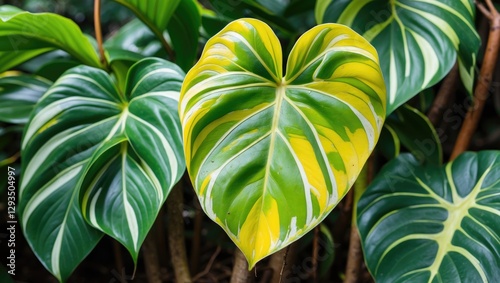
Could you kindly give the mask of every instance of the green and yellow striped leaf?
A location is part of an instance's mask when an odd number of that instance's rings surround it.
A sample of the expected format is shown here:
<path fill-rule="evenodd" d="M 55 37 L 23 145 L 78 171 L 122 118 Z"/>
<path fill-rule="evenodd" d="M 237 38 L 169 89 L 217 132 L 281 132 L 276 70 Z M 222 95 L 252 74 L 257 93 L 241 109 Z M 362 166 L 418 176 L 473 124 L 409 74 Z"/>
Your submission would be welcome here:
<path fill-rule="evenodd" d="M 462 80 L 471 94 L 474 81 L 476 59 L 481 41 L 475 29 L 475 12 L 474 1 L 470 0 L 361 0 L 357 1 L 345 0 L 319 0 L 316 7 L 316 18 L 318 23 L 333 22 L 348 25 L 368 39 L 376 48 L 381 59 L 381 65 L 388 89 L 387 115 L 421 91 L 439 82 L 450 70 L 458 58 Z"/>
<path fill-rule="evenodd" d="M 384 167 L 359 201 L 357 209 L 358 213 L 358 224 L 367 265 L 376 282 L 496 282 L 500 276 L 500 183 L 500 151 L 484 151 L 477 153 L 465 153 L 444 166 L 422 165 L 410 154 L 403 154 Z"/>
<path fill-rule="evenodd" d="M 187 75 L 181 91 L 180 111 L 187 168 L 201 204 L 208 216 L 222 227 L 245 255 L 251 269 L 257 261 L 295 241 L 322 221 L 348 191 L 376 143 L 385 117 L 385 86 L 375 50 L 367 41 L 347 27 L 335 24 L 320 25 L 305 33 L 297 42 L 288 59 L 286 75 L 282 75 L 283 60 L 281 46 L 273 31 L 263 22 L 253 19 L 241 19 L 231 23 L 207 42 L 200 60 Z"/>
<path fill-rule="evenodd" d="M 104 71 L 86 66 L 77 67 L 69 70 L 45 93 L 32 116 L 24 134 L 22 149 L 23 172 L 20 189 L 19 211 L 24 233 L 31 247 L 41 261 L 60 281 L 64 281 L 97 243 L 103 232 L 118 240 L 128 249 L 136 262 L 140 247 L 169 191 L 182 175 L 185 167 L 182 152 L 181 128 L 177 112 L 179 93 L 184 75 L 180 68 L 169 62 L 159 59 L 145 59 L 136 63 L 129 71 L 124 94 L 119 92 L 110 76 Z"/>

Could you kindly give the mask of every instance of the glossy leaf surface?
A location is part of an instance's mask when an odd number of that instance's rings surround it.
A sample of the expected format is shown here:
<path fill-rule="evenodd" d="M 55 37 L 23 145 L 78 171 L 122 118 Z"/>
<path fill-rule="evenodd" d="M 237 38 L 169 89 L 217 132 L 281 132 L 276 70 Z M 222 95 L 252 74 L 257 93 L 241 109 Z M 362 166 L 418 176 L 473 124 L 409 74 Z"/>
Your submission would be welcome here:
<path fill-rule="evenodd" d="M 367 265 L 375 280 L 380 282 L 495 282 L 500 276 L 498 265 L 500 256 L 500 151 L 485 151 L 477 153 L 463 153 L 452 162 L 440 167 L 432 165 L 422 166 L 411 154 L 403 154 L 384 167 L 359 201 L 358 206 L 358 224 Z"/>
<path fill-rule="evenodd" d="M 195 0 L 182 0 L 177 7 L 169 22 L 167 28 L 176 56 L 175 61 L 183 70 L 188 71 L 195 63 L 198 53 L 198 46 L 199 32 L 201 24 L 201 16 Z"/>
<path fill-rule="evenodd" d="M 278 39 L 265 23 L 252 19 L 241 19 L 233 22 L 208 41 L 200 60 L 186 77 L 181 93 L 180 112 L 188 170 L 201 204 L 208 216 L 222 227 L 245 255 L 251 268 L 259 260 L 298 239 L 322 220 L 348 191 L 376 143 L 385 117 L 385 88 L 375 49 L 363 38 L 345 26 L 332 24 L 317 26 L 303 35 L 297 42 L 288 59 L 286 76 L 282 75 L 282 51 Z"/>
<path fill-rule="evenodd" d="M 37 102 L 50 86 L 51 82 L 40 77 L 29 75 L 15 75 L 17 76 L 0 77 L 0 121 L 3 122 L 17 124 L 22 124 L 27 123 L 32 110 Z"/>
<path fill-rule="evenodd" d="M 316 16 L 318 23 L 333 22 L 348 25 L 368 39 L 376 48 L 381 59 L 381 65 L 388 89 L 388 114 L 417 94 L 421 91 L 439 82 L 450 70 L 455 63 L 458 55 L 462 79 L 468 91 L 472 94 L 476 59 L 480 44 L 480 40 L 475 28 L 475 8 L 473 0 L 390 0 L 365 0 L 361 1 L 339 0 L 320 0 L 317 4 Z"/>
<path fill-rule="evenodd" d="M 439 166 L 442 162 L 442 148 L 440 140 L 434 127 L 425 115 L 413 107 L 406 105 L 401 106 L 392 115 L 388 117 L 384 126 L 388 128 L 389 131 L 393 131 L 403 146 L 404 146 L 421 161 L 432 163 Z"/>
<path fill-rule="evenodd" d="M 32 249 L 45 266 L 60 280 L 64 281 L 85 256 L 91 251 L 101 236 L 101 231 L 120 241 L 130 252 L 135 261 L 142 243 L 169 191 L 183 173 L 185 167 L 182 154 L 180 126 L 177 111 L 179 92 L 183 78 L 183 72 L 174 64 L 158 59 L 145 59 L 132 66 L 129 72 L 124 93 L 119 92 L 108 74 L 101 70 L 85 66 L 76 67 L 67 72 L 51 87 L 38 104 L 24 134 L 22 150 L 23 172 L 20 189 L 19 208 L 23 230 Z"/>
<path fill-rule="evenodd" d="M 43 53 L 56 49 L 60 49 L 65 51 L 81 62 L 89 66 L 98 67 L 101 65 L 96 52 L 87 38 L 83 34 L 78 26 L 72 21 L 59 15 L 47 13 L 39 13 L 35 14 L 21 11 L 14 12 L 8 11 L 0 11 L 0 62 L 5 63 L 0 66 L 0 72 L 7 70 L 23 62 Z"/>

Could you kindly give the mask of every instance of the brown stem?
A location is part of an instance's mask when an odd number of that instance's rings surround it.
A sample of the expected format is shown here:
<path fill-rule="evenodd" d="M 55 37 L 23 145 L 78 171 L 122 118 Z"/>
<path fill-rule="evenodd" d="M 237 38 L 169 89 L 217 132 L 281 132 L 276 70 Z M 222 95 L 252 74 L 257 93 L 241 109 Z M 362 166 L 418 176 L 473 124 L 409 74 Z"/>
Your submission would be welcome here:
<path fill-rule="evenodd" d="M 459 77 L 458 64 L 455 64 L 448 75 L 444 80 L 434 101 L 427 115 L 432 124 L 436 126 L 440 123 L 443 117 L 443 113 L 445 109 L 447 109 L 452 100 L 452 98 L 457 89 L 457 82 Z"/>
<path fill-rule="evenodd" d="M 248 283 L 252 281 L 252 272 L 248 270 L 248 264 L 246 259 L 242 252 L 237 248 L 235 250 L 235 260 L 233 268 L 233 270 L 231 278 L 230 283 Z"/>
<path fill-rule="evenodd" d="M 312 280 L 313 282 L 317 282 L 318 257 L 319 251 L 319 235 L 320 227 L 319 225 L 314 228 L 314 234 L 313 241 L 312 246 L 313 244 L 312 251 L 312 271 L 311 269 L 312 275 Z"/>
<path fill-rule="evenodd" d="M 183 211 L 183 194 L 181 182 L 179 182 L 172 190 L 167 200 L 168 235 L 171 260 L 177 282 L 187 283 L 192 281 L 188 266 L 184 236 L 184 222 L 182 213 Z"/>
<path fill-rule="evenodd" d="M 354 185 L 354 195 L 352 205 L 352 213 L 351 228 L 347 262 L 344 283 L 354 283 L 358 282 L 360 272 L 361 268 L 362 256 L 361 244 L 356 222 L 357 216 L 356 208 L 359 200 L 361 196 L 364 192 L 369 182 L 371 168 L 375 159 L 372 155 L 363 168 Z"/>
<path fill-rule="evenodd" d="M 486 1 L 491 10 L 489 11 L 492 17 L 490 21 L 490 30 L 486 48 L 485 54 L 481 68 L 480 75 L 474 94 L 474 103 L 469 109 L 459 134 L 450 158 L 452 160 L 454 159 L 468 148 L 479 121 L 486 102 L 497 60 L 500 46 L 500 14 L 492 6 L 491 1 Z"/>
<path fill-rule="evenodd" d="M 162 283 L 161 276 L 161 270 L 159 262 L 158 252 L 158 248 L 156 245 L 155 237 L 155 233 L 150 233 L 146 238 L 142 247 L 142 250 L 144 261 L 148 283 Z"/>
<path fill-rule="evenodd" d="M 212 266 L 217 256 L 220 252 L 221 250 L 220 246 L 217 246 L 217 248 L 213 255 L 211 257 L 204 270 L 193 277 L 193 281 L 196 281 L 209 273 Z"/>
<path fill-rule="evenodd" d="M 115 241 L 113 241 L 113 249 L 115 260 L 115 267 L 119 275 L 119 279 L 120 283 L 126 283 L 125 276 L 125 267 L 124 269 L 123 259 L 121 251 L 121 246 L 119 242 Z"/>
<path fill-rule="evenodd" d="M 100 0 L 95 0 L 94 3 L 94 25 L 96 38 L 100 56 L 101 63 L 105 66 L 107 67 L 107 62 L 105 56 L 103 45 L 102 31 L 101 26 L 100 15 L 100 11 L 101 5 Z"/>
<path fill-rule="evenodd" d="M 193 232 L 193 236 L 191 244 L 190 265 L 190 269 L 192 273 L 198 272 L 199 266 L 200 251 L 201 241 L 201 235 L 202 225 L 204 214 L 198 200 L 195 196 L 195 214 Z"/>
<path fill-rule="evenodd" d="M 270 258 L 269 264 L 269 268 L 272 272 L 271 280 L 268 282 L 282 282 L 284 272 L 286 267 L 290 265 L 291 264 L 287 264 L 288 259 L 290 250 L 294 250 L 293 244 L 273 254 Z"/>

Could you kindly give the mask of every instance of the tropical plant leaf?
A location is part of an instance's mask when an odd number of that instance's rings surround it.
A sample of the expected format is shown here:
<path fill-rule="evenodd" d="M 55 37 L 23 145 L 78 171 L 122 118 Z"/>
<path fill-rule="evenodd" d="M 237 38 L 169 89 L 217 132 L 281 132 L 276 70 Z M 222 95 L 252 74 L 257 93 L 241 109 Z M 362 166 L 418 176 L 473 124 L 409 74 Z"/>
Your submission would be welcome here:
<path fill-rule="evenodd" d="M 167 30 L 169 34 L 176 57 L 175 63 L 187 72 L 195 63 L 198 53 L 198 47 L 199 31 L 201 24 L 201 16 L 195 0 L 182 0 L 177 7 L 168 24 Z"/>
<path fill-rule="evenodd" d="M 381 65 L 388 88 L 388 115 L 398 107 L 423 90 L 440 81 L 450 70 L 455 63 L 458 55 L 462 80 L 470 93 L 472 93 L 476 59 L 481 41 L 476 31 L 474 22 L 475 14 L 474 1 L 470 0 L 395 0 L 372 0 L 360 1 L 338 0 L 321 0 L 317 2 L 316 17 L 319 23 L 332 22 L 348 25 L 368 39 L 376 48 L 381 59 Z"/>
<path fill-rule="evenodd" d="M 320 25 L 304 34 L 297 42 L 288 59 L 286 76 L 282 75 L 282 51 L 278 39 L 266 23 L 253 19 L 242 19 L 233 22 L 207 42 L 200 60 L 186 76 L 181 93 L 180 114 L 183 127 L 185 154 L 189 173 L 201 204 L 208 216 L 222 227 L 245 255 L 251 269 L 257 261 L 296 240 L 323 220 L 346 193 L 356 178 L 377 141 L 385 116 L 385 87 L 375 50 L 367 41 L 347 27 L 334 24 Z"/>
<path fill-rule="evenodd" d="M 151 30 L 160 40 L 164 41 L 163 32 L 167 27 L 170 20 L 181 0 L 150 0 L 146 1 L 140 0 L 113 0 L 119 3 L 130 9 L 140 20 L 148 26 Z"/>
<path fill-rule="evenodd" d="M 425 115 L 413 107 L 406 105 L 401 106 L 393 114 L 388 117 L 384 126 L 388 128 L 389 131 L 393 130 L 401 144 L 407 148 L 418 159 L 423 162 L 429 162 L 438 165 L 442 164 L 442 146 L 438 135 L 433 125 Z"/>
<path fill-rule="evenodd" d="M 403 154 L 385 166 L 362 197 L 358 205 L 358 224 L 367 265 L 376 282 L 496 282 L 500 276 L 498 265 L 500 256 L 500 151 L 485 151 L 477 153 L 464 153 L 452 162 L 440 167 L 432 165 L 422 166 L 411 154 Z"/>
<path fill-rule="evenodd" d="M 102 231 L 121 242 L 129 250 L 135 262 L 140 247 L 170 189 L 180 177 L 184 170 L 179 119 L 177 115 L 178 98 L 183 76 L 182 71 L 175 65 L 160 59 L 151 58 L 140 61 L 129 70 L 125 94 L 118 92 L 110 76 L 101 70 L 85 66 L 79 66 L 68 71 L 51 87 L 38 104 L 24 135 L 22 155 L 24 172 L 21 180 L 19 209 L 24 233 L 32 248 L 42 262 L 60 281 L 64 281 L 85 256 L 91 251 L 99 239 Z M 92 228 L 85 220 L 97 229 Z"/>
<path fill-rule="evenodd" d="M 398 156 L 400 152 L 401 143 L 395 130 L 391 126 L 386 123 L 383 127 L 380 136 L 377 146 L 378 151 L 386 158 L 390 160 Z"/>
<path fill-rule="evenodd" d="M 106 49 L 125 50 L 140 54 L 146 57 L 157 56 L 162 48 L 161 44 L 154 34 L 152 32 L 144 23 L 137 19 L 133 19 L 122 27 L 105 42 L 104 45 Z"/>
<path fill-rule="evenodd" d="M 5 64 L 0 65 L 0 72 L 7 70 L 27 60 L 46 52 L 56 49 L 60 49 L 65 51 L 84 64 L 95 67 L 101 66 L 96 52 L 88 40 L 83 34 L 78 26 L 72 21 L 64 17 L 55 14 L 45 13 L 34 14 L 25 12 L 0 11 L 0 58 L 0 62 Z"/>
<path fill-rule="evenodd" d="M 0 121 L 3 122 L 15 124 L 25 124 L 28 120 L 33 107 L 50 86 L 51 82 L 40 77 L 29 75 L 15 75 L 17 76 L 0 77 Z"/>

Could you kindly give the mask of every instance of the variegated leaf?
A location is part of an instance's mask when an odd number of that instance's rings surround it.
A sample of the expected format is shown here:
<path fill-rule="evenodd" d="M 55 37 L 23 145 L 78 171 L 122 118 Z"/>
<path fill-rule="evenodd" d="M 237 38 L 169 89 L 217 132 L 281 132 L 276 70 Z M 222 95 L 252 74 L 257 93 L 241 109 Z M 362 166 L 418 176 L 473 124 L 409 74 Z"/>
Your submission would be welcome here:
<path fill-rule="evenodd" d="M 375 50 L 367 41 L 347 27 L 334 24 L 320 25 L 305 33 L 297 42 L 288 59 L 286 76 L 282 75 L 282 51 L 278 39 L 267 25 L 255 19 L 242 19 L 233 22 L 208 41 L 200 60 L 187 75 L 181 91 L 180 111 L 187 165 L 190 176 L 205 212 L 224 229 L 245 255 L 251 268 L 259 260 L 296 240 L 318 224 L 333 208 L 348 191 L 376 143 L 385 117 L 385 87 Z"/>
<path fill-rule="evenodd" d="M 0 121 L 9 123 L 22 124 L 26 124 L 32 110 L 39 99 L 44 94 L 51 84 L 51 82 L 41 77 L 30 75 L 19 74 L 19 75 L 0 77 Z"/>
<path fill-rule="evenodd" d="M 358 224 L 367 265 L 376 282 L 496 282 L 500 276 L 500 151 L 484 151 L 477 153 L 464 153 L 445 166 L 421 165 L 411 154 L 403 154 L 385 166 L 358 202 Z"/>
<path fill-rule="evenodd" d="M 42 262 L 60 281 L 64 281 L 85 256 L 91 251 L 99 239 L 102 231 L 121 242 L 129 250 L 135 261 L 140 247 L 169 191 L 183 173 L 185 167 L 182 154 L 181 130 L 177 111 L 179 92 L 184 75 L 178 66 L 160 59 L 144 59 L 132 66 L 128 74 L 125 93 L 120 93 L 109 75 L 101 70 L 85 66 L 73 68 L 64 74 L 41 99 L 25 131 L 22 148 L 23 172 L 21 184 L 19 209 L 24 233 L 31 247 Z"/>
<path fill-rule="evenodd" d="M 455 63 L 458 55 L 462 80 L 471 94 L 473 89 L 476 59 L 480 44 L 480 39 L 476 31 L 474 22 L 475 14 L 474 0 L 361 0 L 357 1 L 345 0 L 319 0 L 316 7 L 316 18 L 319 23 L 332 22 L 348 25 L 368 39 L 376 48 L 381 59 L 381 65 L 388 88 L 388 114 L 417 94 L 421 91 L 439 82 L 449 71 Z"/>

